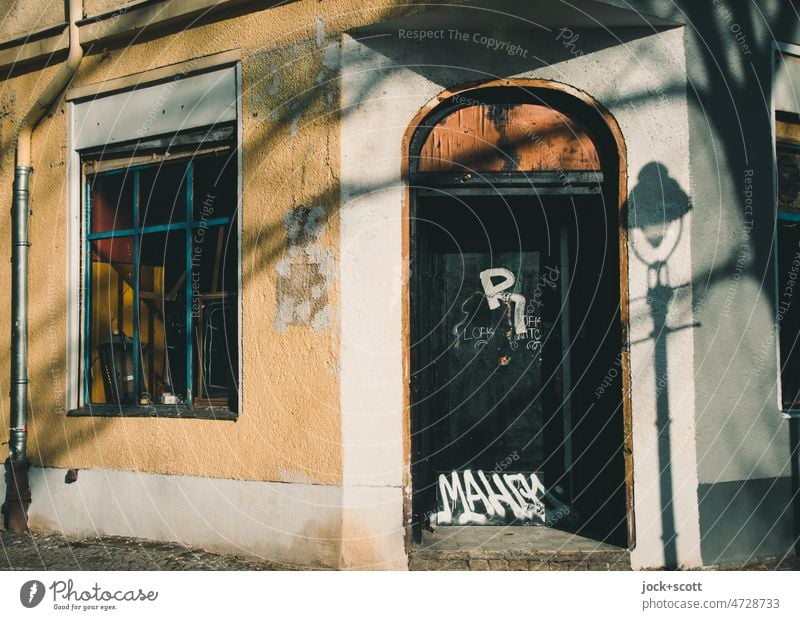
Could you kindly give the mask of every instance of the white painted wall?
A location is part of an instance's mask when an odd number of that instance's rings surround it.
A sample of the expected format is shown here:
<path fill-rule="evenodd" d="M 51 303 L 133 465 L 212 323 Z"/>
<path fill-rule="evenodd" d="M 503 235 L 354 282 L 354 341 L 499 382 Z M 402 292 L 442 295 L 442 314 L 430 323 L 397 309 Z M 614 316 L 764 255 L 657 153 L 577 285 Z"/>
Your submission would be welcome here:
<path fill-rule="evenodd" d="M 230 553 L 298 566 L 374 569 L 406 569 L 407 561 L 404 553 L 398 553 L 398 540 L 402 551 L 402 530 L 392 525 L 391 515 L 403 512 L 399 494 L 388 488 L 343 488 L 339 486 L 249 481 L 152 474 L 101 469 L 79 470 L 76 483 L 65 484 L 65 469 L 33 467 L 30 472 L 30 485 L 34 491 L 29 513 L 31 529 L 58 532 L 73 537 L 122 536 L 173 542 L 217 552 Z M 5 484 L 0 478 L 0 493 L 5 497 Z"/>

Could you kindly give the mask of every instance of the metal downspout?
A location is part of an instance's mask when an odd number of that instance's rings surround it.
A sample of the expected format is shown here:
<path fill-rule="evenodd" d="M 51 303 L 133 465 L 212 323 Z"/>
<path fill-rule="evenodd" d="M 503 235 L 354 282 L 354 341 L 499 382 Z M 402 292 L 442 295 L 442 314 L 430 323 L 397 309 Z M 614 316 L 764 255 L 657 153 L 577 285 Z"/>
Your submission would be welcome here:
<path fill-rule="evenodd" d="M 10 530 L 20 532 L 27 530 L 27 513 L 31 500 L 31 493 L 28 481 L 29 462 L 27 457 L 28 317 L 28 258 L 29 180 L 31 172 L 31 139 L 33 131 L 44 115 L 58 99 L 74 75 L 83 58 L 77 23 L 83 16 L 82 0 L 69 0 L 68 8 L 69 50 L 67 59 L 23 119 L 18 133 L 15 155 L 15 175 L 13 185 L 12 214 L 12 293 L 11 374 L 9 456 L 5 463 L 6 473 L 6 497 L 3 509 L 5 526 Z"/>

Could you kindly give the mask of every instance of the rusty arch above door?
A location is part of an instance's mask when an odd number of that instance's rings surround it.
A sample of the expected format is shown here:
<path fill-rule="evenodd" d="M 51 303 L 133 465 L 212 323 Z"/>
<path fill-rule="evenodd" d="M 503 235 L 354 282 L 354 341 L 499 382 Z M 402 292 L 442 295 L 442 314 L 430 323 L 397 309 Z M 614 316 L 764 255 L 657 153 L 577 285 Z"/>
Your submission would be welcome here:
<path fill-rule="evenodd" d="M 624 167 L 624 145 L 614 118 L 582 92 L 565 85 L 542 80 L 500 80 L 441 94 L 419 114 L 406 144 L 406 173 L 412 185 L 427 193 L 428 188 L 445 188 L 456 193 L 469 193 L 479 186 L 487 186 L 510 193 L 610 193 L 624 195 L 616 181 Z"/>
<path fill-rule="evenodd" d="M 473 103 L 458 105 L 431 128 L 420 148 L 417 172 L 528 172 L 552 170 L 581 171 L 600 171 L 601 167 L 596 147 L 583 124 L 542 102 L 489 102 Z"/>

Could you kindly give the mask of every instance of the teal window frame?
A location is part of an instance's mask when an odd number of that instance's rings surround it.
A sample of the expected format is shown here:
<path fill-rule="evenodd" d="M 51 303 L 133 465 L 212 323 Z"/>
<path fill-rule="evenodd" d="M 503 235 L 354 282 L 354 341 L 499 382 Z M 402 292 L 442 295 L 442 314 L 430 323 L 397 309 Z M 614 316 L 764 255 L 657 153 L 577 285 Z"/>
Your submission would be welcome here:
<path fill-rule="evenodd" d="M 138 387 L 141 370 L 140 358 L 139 325 L 141 241 L 143 235 L 165 232 L 185 232 L 185 244 L 186 278 L 183 286 L 186 302 L 185 347 L 186 387 L 185 402 L 180 408 L 191 410 L 194 404 L 194 349 L 192 341 L 194 319 L 192 313 L 192 260 L 195 231 L 202 227 L 227 226 L 230 232 L 236 235 L 238 249 L 239 235 L 238 227 L 234 226 L 238 218 L 238 199 L 233 215 L 199 220 L 194 219 L 194 177 L 195 158 L 190 157 L 183 162 L 184 170 L 185 213 L 181 219 L 167 224 L 140 226 L 140 178 L 142 172 L 159 168 L 168 161 L 162 160 L 150 163 L 119 167 L 92 173 L 91 177 L 125 174 L 132 176 L 133 197 L 132 214 L 133 227 L 122 229 L 91 233 L 92 208 L 90 174 L 84 180 L 84 236 L 83 254 L 85 263 L 83 276 L 84 296 L 82 303 L 84 322 L 82 330 L 83 354 L 83 384 L 82 388 L 84 408 L 94 409 L 112 406 L 123 414 L 133 408 L 150 409 L 150 415 L 156 415 L 153 405 L 142 407 L 139 403 L 125 404 L 92 403 L 91 398 L 91 308 L 92 297 L 91 276 L 91 245 L 93 241 L 129 237 L 133 238 L 133 385 Z M 237 399 L 241 375 L 237 369 L 236 376 Z M 241 292 L 237 283 L 236 300 L 240 299 Z M 241 269 L 237 250 L 237 272 Z M 237 328 L 237 358 L 239 345 L 239 336 Z M 235 157 L 235 151 L 231 151 L 231 157 Z M 131 412 L 131 416 L 142 413 Z"/>

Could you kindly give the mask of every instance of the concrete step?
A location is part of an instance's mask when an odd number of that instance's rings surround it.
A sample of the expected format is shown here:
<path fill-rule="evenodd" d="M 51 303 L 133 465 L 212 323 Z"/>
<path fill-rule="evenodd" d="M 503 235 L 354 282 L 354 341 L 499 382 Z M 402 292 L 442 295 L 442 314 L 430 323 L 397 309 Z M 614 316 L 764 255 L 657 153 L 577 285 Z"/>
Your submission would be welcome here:
<path fill-rule="evenodd" d="M 409 569 L 414 570 L 626 570 L 631 570 L 630 554 L 628 550 L 570 533 L 547 528 L 515 527 L 485 527 L 443 527 L 432 533 L 426 531 L 421 543 L 413 548 L 409 560 Z"/>
<path fill-rule="evenodd" d="M 409 562 L 409 570 L 528 570 L 532 571 L 611 570 L 631 570 L 630 555 L 625 549 L 615 552 L 540 552 L 488 551 L 453 551 L 418 550 L 412 552 Z"/>

